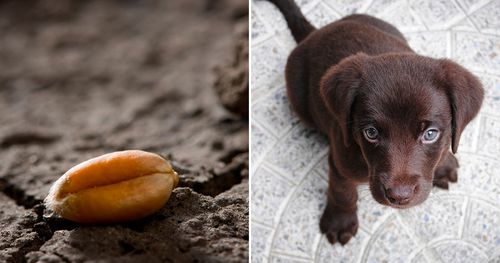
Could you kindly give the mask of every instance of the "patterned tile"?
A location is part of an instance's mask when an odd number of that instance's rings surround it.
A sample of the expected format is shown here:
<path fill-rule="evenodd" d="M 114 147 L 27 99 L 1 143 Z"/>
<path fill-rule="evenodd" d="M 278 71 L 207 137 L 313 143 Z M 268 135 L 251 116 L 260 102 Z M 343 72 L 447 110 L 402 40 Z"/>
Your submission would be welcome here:
<path fill-rule="evenodd" d="M 296 44 L 285 21 L 283 16 L 276 7 L 267 1 L 253 0 L 251 1 L 256 10 L 258 10 L 261 17 L 265 18 L 267 23 L 266 24 L 271 32 L 275 39 L 279 39 L 281 45 L 285 47 L 290 49 L 294 48 Z"/>
<path fill-rule="evenodd" d="M 463 242 L 451 241 L 453 242 L 449 242 L 442 244 L 438 245 L 435 249 L 441 258 L 442 262 L 467 263 L 472 262 L 488 262 L 488 259 L 485 254 L 474 246 L 474 245 Z"/>
<path fill-rule="evenodd" d="M 254 121 L 251 126 L 252 131 L 250 136 L 251 138 L 251 149 L 252 147 L 251 157 L 252 171 L 255 163 L 256 164 L 264 157 L 264 153 L 272 147 L 276 140 L 266 131 L 258 126 Z"/>
<path fill-rule="evenodd" d="M 266 26 L 256 13 L 255 8 L 251 13 L 251 18 L 252 22 L 251 29 L 252 27 L 251 33 L 251 37 L 253 42 L 256 43 L 261 41 L 266 38 L 270 36 L 269 32 L 266 28 Z"/>
<path fill-rule="evenodd" d="M 269 240 L 271 237 L 272 229 L 262 226 L 258 224 L 253 224 L 251 228 L 251 254 L 252 262 L 260 262 L 264 263 L 267 262 L 266 254 L 269 248 Z"/>
<path fill-rule="evenodd" d="M 310 11 L 312 9 L 317 9 L 317 6 L 320 1 L 318 0 L 297 0 L 296 2 L 299 7 L 301 8 L 302 12 L 306 13 Z"/>
<path fill-rule="evenodd" d="M 387 10 L 397 9 L 393 7 L 391 7 L 396 5 L 400 6 L 404 4 L 405 0 L 381 0 L 377 1 L 373 1 L 369 7 L 366 11 L 366 13 L 372 15 L 377 16 L 384 12 Z"/>
<path fill-rule="evenodd" d="M 490 263 L 500 263 L 500 251 L 498 248 L 497 251 L 493 254 L 488 261 Z"/>
<path fill-rule="evenodd" d="M 306 18 L 317 28 L 323 27 L 324 26 L 332 22 L 341 18 L 341 16 L 339 15 L 328 6 L 326 4 L 320 3 L 313 9 L 307 13 L 305 13 Z"/>
<path fill-rule="evenodd" d="M 498 75 L 500 72 L 500 37 L 497 37 L 489 35 L 484 35 L 479 33 L 461 32 L 457 32 L 455 33 L 454 53 L 454 59 L 458 62 L 471 69 Z"/>
<path fill-rule="evenodd" d="M 397 1 L 389 6 L 389 7 L 378 14 L 377 17 L 382 19 L 390 23 L 398 28 L 401 32 L 422 31 L 426 29 L 420 18 L 412 11 L 405 1 Z"/>
<path fill-rule="evenodd" d="M 464 232 L 464 239 L 478 247 L 486 254 L 492 254 L 500 243 L 500 228 L 498 227 L 500 224 L 500 209 L 494 204 L 489 204 L 482 200 L 473 200 L 471 206 L 470 216 Z"/>
<path fill-rule="evenodd" d="M 500 71 L 499 0 L 493 0 L 374 0 L 298 0 L 300 8 L 314 25 L 322 26 L 344 15 L 364 10 L 395 25 L 408 39 L 411 46 L 421 54 L 433 57 L 450 57 L 479 76 L 485 88 L 485 100 L 480 114 L 463 132 L 457 157 L 460 163 L 459 182 L 450 185 L 449 191 L 434 188 L 430 197 L 422 205 L 406 210 L 398 210 L 383 206 L 374 201 L 367 185 L 358 187 L 358 213 L 360 228 L 356 237 L 344 247 L 330 245 L 319 232 L 318 223 L 325 203 L 328 175 L 327 145 L 324 137 L 302 126 L 291 112 L 285 97 L 283 72 L 287 56 L 296 45 L 280 12 L 266 1 L 253 0 L 256 33 L 252 48 L 252 123 L 252 190 L 252 220 L 257 228 L 252 228 L 253 262 L 411 262 L 415 263 L 434 262 L 500 262 L 500 153 Z"/>
<path fill-rule="evenodd" d="M 315 177 L 309 176 L 305 180 L 296 190 L 289 202 L 287 207 L 282 216 L 273 242 L 273 248 L 278 251 L 293 255 L 301 256 L 312 259 L 316 248 L 315 241 L 320 237 L 319 230 L 319 219 L 325 206 L 327 181 L 319 180 Z"/>
<path fill-rule="evenodd" d="M 482 112 L 494 115 L 500 113 L 500 77 L 496 77 L 491 75 L 480 75 L 481 80 L 483 85 L 485 89 L 485 99 L 482 108 Z"/>
<path fill-rule="evenodd" d="M 469 123 L 469 124 L 464 130 L 460 139 L 459 150 L 460 153 L 465 152 L 475 152 L 477 148 L 478 141 L 478 137 L 479 129 L 481 118 L 477 118 L 473 120 Z"/>
<path fill-rule="evenodd" d="M 268 93 L 266 97 L 262 98 L 257 102 L 253 104 L 253 116 L 269 129 L 270 132 L 279 137 L 287 133 L 298 120 L 292 110 L 287 98 L 285 86 L 276 89 Z"/>
<path fill-rule="evenodd" d="M 342 15 L 343 16 L 354 13 L 359 12 L 360 9 L 365 5 L 367 1 L 361 0 L 338 0 L 334 1 L 322 1 L 327 4 L 332 8 L 339 11 Z"/>
<path fill-rule="evenodd" d="M 381 229 L 375 233 L 366 249 L 363 260 L 365 262 L 371 263 L 386 262 L 403 262 L 408 258 L 412 251 L 417 245 L 403 229 L 403 228 L 393 217 L 383 225 L 383 229 Z M 397 253 L 393 252 L 397 251 Z"/>
<path fill-rule="evenodd" d="M 333 259 L 337 260 L 334 262 L 340 262 L 344 263 L 357 262 L 361 259 L 362 254 L 359 252 L 363 250 L 363 244 L 368 241 L 369 237 L 366 233 L 361 230 L 359 230 L 357 234 L 349 243 L 344 246 L 333 246 L 323 237 L 320 242 L 315 260 L 315 262 L 322 263 L 329 263 Z"/>
<path fill-rule="evenodd" d="M 493 202 L 500 202 L 500 181 L 497 175 L 500 174 L 500 166 L 498 166 L 498 161 L 494 161 L 498 159 L 483 157 L 473 154 L 459 153 L 458 158 L 461 167 L 458 173 L 458 183 L 451 185 L 450 192 L 460 194 L 467 194 L 471 196 L 486 196 Z"/>
<path fill-rule="evenodd" d="M 252 175 L 251 181 L 252 185 L 260 186 L 252 188 L 251 208 L 253 216 L 266 225 L 275 226 L 278 222 L 280 218 L 278 212 L 283 202 L 293 189 L 292 184 L 280 178 L 265 168 L 261 168 Z"/>
<path fill-rule="evenodd" d="M 464 16 L 460 9 L 455 5 L 453 1 L 445 0 L 417 0 L 413 1 L 409 1 L 411 7 L 418 15 L 426 26 L 431 29 L 444 29 L 455 22 L 463 18 Z"/>
<path fill-rule="evenodd" d="M 329 176 L 329 170 L 328 157 L 328 153 L 325 152 L 324 156 L 321 159 L 316 165 L 313 169 L 314 169 L 319 176 L 326 180 L 328 180 Z"/>
<path fill-rule="evenodd" d="M 423 254 L 419 254 L 412 258 L 411 263 L 431 263 L 431 261 L 428 261 Z"/>
<path fill-rule="evenodd" d="M 252 85 L 252 91 L 258 89 L 270 89 L 270 85 L 277 81 L 284 82 L 284 73 L 287 56 L 286 55 L 288 51 L 284 50 L 274 39 L 269 39 L 260 45 L 253 48 L 251 53 Z M 256 98 L 252 98 L 253 101 Z"/>
<path fill-rule="evenodd" d="M 265 161 L 273 166 L 278 170 L 295 182 L 300 181 L 303 177 L 307 175 L 309 170 L 320 160 L 322 154 L 328 150 L 324 147 L 328 146 L 325 138 L 315 131 L 298 124 L 292 131 L 279 142 L 267 156 L 273 156 Z"/>
<path fill-rule="evenodd" d="M 481 32 L 485 33 L 489 33 L 493 34 L 500 35 L 500 1 L 492 1 L 489 4 L 470 15 L 470 19 L 474 22 Z"/>
<path fill-rule="evenodd" d="M 396 211 L 388 207 L 381 205 L 374 200 L 369 190 L 368 186 L 359 186 L 358 189 L 359 200 L 358 203 L 358 216 L 359 222 L 361 227 L 368 230 L 370 233 L 374 233 L 385 221 L 391 215 Z"/>
<path fill-rule="evenodd" d="M 500 153 L 500 138 L 500 118 L 494 118 L 487 116 L 485 116 L 482 121 L 482 126 L 481 128 L 482 132 L 479 137 L 479 141 L 481 142 L 481 153 L 493 157 L 498 157 Z"/>
<path fill-rule="evenodd" d="M 423 32 L 411 33 L 405 34 L 409 44 L 415 52 L 419 53 L 419 54 L 436 58 L 443 58 L 447 57 L 448 37 L 446 31 L 431 31 L 429 32 Z"/>
<path fill-rule="evenodd" d="M 306 259 L 301 259 L 294 256 L 282 255 L 277 254 L 273 254 L 270 258 L 270 263 L 304 263 L 309 261 Z"/>
<path fill-rule="evenodd" d="M 472 10 L 481 5 L 490 1 L 491 0 L 457 0 L 458 3 L 460 7 L 464 10 L 469 13 Z"/>
<path fill-rule="evenodd" d="M 466 31 L 475 32 L 476 30 L 474 23 L 473 25 L 469 18 L 463 18 L 456 23 L 451 26 L 450 27 L 451 30 L 456 31 Z"/>
<path fill-rule="evenodd" d="M 420 240 L 427 243 L 434 239 L 453 238 L 460 238 L 460 229 L 456 226 L 459 226 L 464 213 L 462 209 L 464 205 L 464 198 L 444 195 L 434 195 L 433 198 L 430 198 L 420 205 L 406 210 L 399 211 L 399 215 L 416 236 Z"/>

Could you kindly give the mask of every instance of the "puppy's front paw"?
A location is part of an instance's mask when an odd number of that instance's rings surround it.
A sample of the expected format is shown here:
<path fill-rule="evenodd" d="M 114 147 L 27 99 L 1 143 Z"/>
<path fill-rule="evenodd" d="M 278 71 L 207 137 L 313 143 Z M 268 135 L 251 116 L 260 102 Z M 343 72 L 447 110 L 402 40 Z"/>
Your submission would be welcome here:
<path fill-rule="evenodd" d="M 338 242 L 344 246 L 357 232 L 358 226 L 358 220 L 356 212 L 344 212 L 334 208 L 327 207 L 324 212 L 321 218 L 320 223 L 320 228 L 321 232 L 325 234 L 328 240 L 332 244 Z"/>
<path fill-rule="evenodd" d="M 452 154 L 448 153 L 441 162 L 435 170 L 434 175 L 433 185 L 443 189 L 449 189 L 449 182 L 457 182 L 458 178 L 457 172 L 458 166 L 459 168 L 458 162 Z"/>

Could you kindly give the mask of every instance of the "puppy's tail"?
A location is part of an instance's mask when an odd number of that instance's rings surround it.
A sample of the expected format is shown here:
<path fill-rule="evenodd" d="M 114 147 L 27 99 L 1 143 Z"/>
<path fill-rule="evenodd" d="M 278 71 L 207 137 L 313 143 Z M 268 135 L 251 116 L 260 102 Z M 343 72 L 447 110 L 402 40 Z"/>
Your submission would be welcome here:
<path fill-rule="evenodd" d="M 304 39 L 312 32 L 317 29 L 309 23 L 306 19 L 302 13 L 300 9 L 293 0 L 268 0 L 271 2 L 278 7 L 278 8 L 284 16 L 289 28 L 290 28 L 291 32 L 297 43 L 300 43 Z"/>

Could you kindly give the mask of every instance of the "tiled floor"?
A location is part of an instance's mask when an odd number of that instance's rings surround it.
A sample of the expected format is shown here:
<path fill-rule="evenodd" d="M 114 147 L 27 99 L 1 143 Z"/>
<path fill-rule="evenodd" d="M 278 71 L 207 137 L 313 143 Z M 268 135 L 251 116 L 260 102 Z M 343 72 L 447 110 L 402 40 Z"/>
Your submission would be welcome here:
<path fill-rule="evenodd" d="M 313 131 L 305 129 L 290 110 L 285 93 L 283 72 L 287 56 L 295 44 L 280 13 L 268 2 L 254 0 L 252 14 L 252 184 L 252 214 L 252 262 L 500 262 L 500 0 L 418 0 L 414 1 L 368 0 L 298 0 L 307 18 L 316 26 L 321 26 L 353 12 L 370 14 L 391 22 L 403 32 L 415 50 L 423 55 L 451 58 L 465 66 L 481 78 L 487 94 L 480 114 L 466 130 L 462 138 L 458 156 L 461 165 L 458 184 L 453 184 L 449 191 L 435 189 L 430 197 L 423 205 L 407 210 L 396 210 L 379 205 L 372 198 L 366 187 L 361 187 L 359 205 L 360 229 L 356 237 L 345 246 L 331 246 L 319 232 L 318 221 L 325 203 L 325 192 L 327 184 L 326 140 Z"/>

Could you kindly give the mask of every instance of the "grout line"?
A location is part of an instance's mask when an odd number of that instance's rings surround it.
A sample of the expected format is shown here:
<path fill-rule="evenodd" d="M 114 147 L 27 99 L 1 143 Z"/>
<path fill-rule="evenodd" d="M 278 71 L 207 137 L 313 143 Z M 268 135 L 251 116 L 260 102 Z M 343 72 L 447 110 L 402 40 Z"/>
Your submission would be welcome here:
<path fill-rule="evenodd" d="M 468 14 L 458 2 L 457 4 L 457 0 L 452 1 L 452 2 L 461 12 L 464 16 L 464 17 L 460 19 L 460 20 L 453 23 L 450 23 L 448 26 L 449 29 L 465 18 L 474 28 L 477 32 L 480 32 L 479 28 L 477 26 L 474 22 L 468 15 Z"/>
<path fill-rule="evenodd" d="M 427 246 L 426 242 L 419 237 L 413 230 L 408 227 L 409 224 L 405 223 L 407 221 L 401 216 L 400 212 L 396 212 L 395 215 L 396 221 L 401 225 L 403 229 L 413 242 L 417 244 L 421 249 L 423 255 L 429 263 L 430 262 L 439 262 L 439 259 L 436 258 L 435 255 L 427 250 Z M 408 212 L 412 214 L 414 213 L 410 212 Z"/>
<path fill-rule="evenodd" d="M 250 173 L 249 174 L 251 175 L 259 169 L 264 163 L 265 158 L 264 158 L 273 148 L 279 141 L 279 140 L 273 137 L 275 136 L 271 134 L 270 136 L 274 139 L 274 143 L 273 143 L 269 146 L 261 153 L 261 157 L 256 160 L 253 160 L 252 158 L 252 164 L 249 170 Z M 256 120 L 252 120 L 253 124 L 259 126 L 259 125 Z M 261 129 L 262 129 L 262 127 L 258 127 Z M 256 169 L 254 168 L 255 166 L 256 168 Z M 251 153 L 250 156 L 251 158 Z"/>
<path fill-rule="evenodd" d="M 252 224 L 254 224 L 260 227 L 265 228 L 269 230 L 273 230 L 274 228 L 273 226 L 258 220 L 254 219 L 252 219 Z"/>
<path fill-rule="evenodd" d="M 316 260 L 319 258 L 321 249 L 320 250 L 320 245 L 321 245 L 325 238 L 325 237 L 322 233 L 321 235 L 318 242 L 315 253 L 313 255 L 313 262 L 317 262 Z"/>
<path fill-rule="evenodd" d="M 273 37 L 272 35 L 268 34 L 266 35 L 268 36 L 263 37 L 260 39 L 256 41 L 257 40 L 253 40 L 252 43 L 251 47 L 254 49 L 259 47 L 263 45 L 263 44 L 267 42 L 267 40 L 272 39 Z"/>
<path fill-rule="evenodd" d="M 297 260 L 309 262 L 311 261 L 311 258 L 310 258 L 303 256 L 295 254 L 287 253 L 286 251 L 274 250 L 270 253 L 279 256 L 283 256 L 288 258 L 292 258 L 297 261 Z"/>
<path fill-rule="evenodd" d="M 373 235 L 373 234 L 363 227 L 359 226 L 358 229 L 358 233 L 357 233 L 358 235 L 361 229 L 364 232 L 366 232 L 367 236 L 362 242 L 361 244 L 361 248 L 359 252 L 356 256 L 357 258 L 356 263 L 361 263 L 363 258 L 363 256 L 368 247 L 368 244 L 371 239 Z"/>
<path fill-rule="evenodd" d="M 322 239 L 323 241 L 324 235 L 321 233 L 317 234 L 317 235 L 312 243 L 312 262 L 316 262 L 316 259 L 320 250 L 320 246 Z"/>
<path fill-rule="evenodd" d="M 451 31 L 453 33 L 461 33 L 472 34 L 470 33 L 477 34 L 487 36 L 487 37 L 500 38 L 500 36 L 492 33 L 483 33 L 475 31 L 469 31 L 462 29 L 457 30 L 453 29 L 451 29 Z M 449 31 L 450 29 L 441 29 L 421 30 L 412 30 L 410 29 L 403 32 L 402 31 L 403 34 L 420 33 L 429 33 L 442 32 Z"/>
<path fill-rule="evenodd" d="M 358 12 L 361 13 L 366 13 L 373 4 L 374 2 L 374 0 L 370 0 L 366 1 L 359 9 Z"/>
<path fill-rule="evenodd" d="M 454 59 L 455 54 L 456 36 L 456 32 L 459 32 L 457 31 L 453 31 L 455 32 L 450 31 L 450 54 L 449 58 L 452 59 Z"/>
<path fill-rule="evenodd" d="M 284 213 L 290 205 L 290 201 L 296 194 L 300 189 L 301 187 L 308 178 L 310 176 L 314 176 L 314 174 L 307 174 L 301 178 L 299 183 L 294 185 L 295 186 L 288 196 L 284 198 L 277 212 L 275 217 L 279 219 L 281 219 Z M 276 238 L 276 233 L 279 228 L 281 224 L 281 220 L 278 220 L 278 222 L 275 227 L 275 233 L 273 233 L 272 242 L 273 245 Z M 274 167 L 267 163 L 266 167 L 271 169 Z M 316 253 L 314 250 L 314 245 L 313 248 L 313 256 L 315 252 Z M 322 236 L 321 232 L 319 235 Z M 320 156 L 323 157 L 323 155 Z M 320 160 L 322 159 L 321 157 Z M 318 238 L 317 236 L 316 239 Z"/>
<path fill-rule="evenodd" d="M 329 181 L 329 176 L 328 174 L 324 175 L 315 169 L 314 168 L 313 173 L 314 173 L 319 177 L 324 180 L 324 181 L 328 183 Z"/>
<path fill-rule="evenodd" d="M 336 8 L 330 3 L 327 1 L 323 2 L 325 4 L 335 13 L 336 13 L 337 16 L 341 17 L 341 18 L 345 16 L 341 11 Z"/>
<path fill-rule="evenodd" d="M 404 231 L 410 238 L 413 242 L 420 246 L 424 245 L 425 247 L 425 242 L 411 229 L 407 226 L 409 225 L 405 223 L 406 221 L 401 215 L 399 211 L 395 213 L 395 219 L 401 226 Z M 406 211 L 408 212 L 412 214 L 414 214 L 410 211 Z"/>
<path fill-rule="evenodd" d="M 273 31 L 274 33 L 276 29 L 268 25 L 272 24 L 268 22 L 266 18 L 262 13 L 262 11 L 259 12 L 257 11 L 263 7 L 258 8 L 255 4 L 253 4 L 253 8 L 256 10 L 255 14 L 260 20 L 266 29 L 267 33 L 269 36 L 269 38 L 273 38 L 274 36 Z M 278 10 L 277 7 L 270 3 L 266 3 L 270 5 L 271 5 L 271 9 L 273 8 L 277 10 Z M 257 1 L 260 2 L 264 3 L 264 1 Z M 249 0 L 251 1 L 253 0 Z"/>
<path fill-rule="evenodd" d="M 423 25 L 426 31 L 430 31 L 429 27 L 424 23 L 422 19 L 418 14 L 412 7 L 409 2 L 409 0 L 405 0 L 406 5 L 411 15 L 416 18 L 417 21 L 422 25 Z"/>
<path fill-rule="evenodd" d="M 478 5 L 474 6 L 473 4 L 472 7 L 468 12 L 465 12 L 469 15 L 474 13 L 480 10 L 481 9 L 497 0 L 491 0 L 487 1 L 484 1 Z"/>
<path fill-rule="evenodd" d="M 304 177 L 290 193 L 291 194 L 284 199 L 283 198 L 282 204 L 278 210 L 275 216 L 276 218 L 281 219 L 284 212 L 289 207 L 291 198 L 293 197 L 298 190 L 307 177 L 308 176 L 304 176 Z M 278 220 L 278 224 L 275 226 L 275 230 L 272 237 L 272 241 L 271 246 L 273 246 L 275 242 L 276 238 L 276 234 L 281 224 L 281 220 Z"/>
<path fill-rule="evenodd" d="M 449 29 L 446 33 L 447 43 L 447 47 L 446 54 L 447 58 L 451 59 L 452 57 L 452 33 Z"/>
<path fill-rule="evenodd" d="M 284 83 L 279 84 L 277 83 L 279 85 L 270 85 L 267 89 L 268 93 L 270 94 L 276 92 L 278 92 L 279 89 L 286 88 L 284 84 Z M 252 100 L 251 104 L 254 106 L 262 101 L 266 100 L 264 99 L 266 98 L 270 96 L 270 95 L 268 96 L 262 96 L 256 99 Z M 274 84 L 273 82 L 272 84 Z"/>
<path fill-rule="evenodd" d="M 479 139 L 481 136 L 481 128 L 483 124 L 485 121 L 486 116 L 484 114 L 480 114 L 482 115 L 478 117 L 476 121 L 473 134 L 473 140 L 472 147 L 471 151 L 475 153 L 479 147 Z"/>
<path fill-rule="evenodd" d="M 463 215 L 460 221 L 459 230 L 459 231 L 458 235 L 460 239 L 463 239 L 463 234 L 465 229 L 467 218 L 468 211 L 470 210 L 470 204 L 469 197 L 465 196 L 464 200 L 464 204 L 462 206 L 462 211 Z"/>
<path fill-rule="evenodd" d="M 259 168 L 263 169 L 262 168 L 267 170 L 271 173 L 278 176 L 279 179 L 288 183 L 292 186 L 294 187 L 298 186 L 298 184 L 297 182 L 292 180 L 292 179 L 285 176 L 273 165 L 269 163 L 265 162 L 263 162 L 262 166 Z"/>
<path fill-rule="evenodd" d="M 487 252 L 483 251 L 484 247 L 479 246 L 476 242 L 472 242 L 468 240 L 459 239 L 443 238 L 441 239 L 436 239 L 429 242 L 431 246 L 432 246 L 436 247 L 441 245 L 442 244 L 465 244 L 474 248 L 480 253 L 483 257 L 488 258 L 488 256 Z"/>
<path fill-rule="evenodd" d="M 300 4 L 303 2 L 297 1 L 295 0 L 295 1 L 299 7 L 299 8 L 303 14 L 305 14 L 310 12 L 313 10 L 317 9 L 317 6 L 323 1 L 317 0 L 313 0 L 308 3 Z"/>
<path fill-rule="evenodd" d="M 394 220 L 394 213 L 392 213 L 387 217 L 386 217 L 384 221 L 383 220 L 379 226 L 368 239 L 369 240 L 365 243 L 365 249 L 362 252 L 360 258 L 361 258 L 360 262 L 367 262 L 368 253 L 371 251 L 367 249 L 368 247 L 373 248 L 371 245 L 376 239 L 383 230 L 384 226 L 388 224 L 391 220 Z"/>

